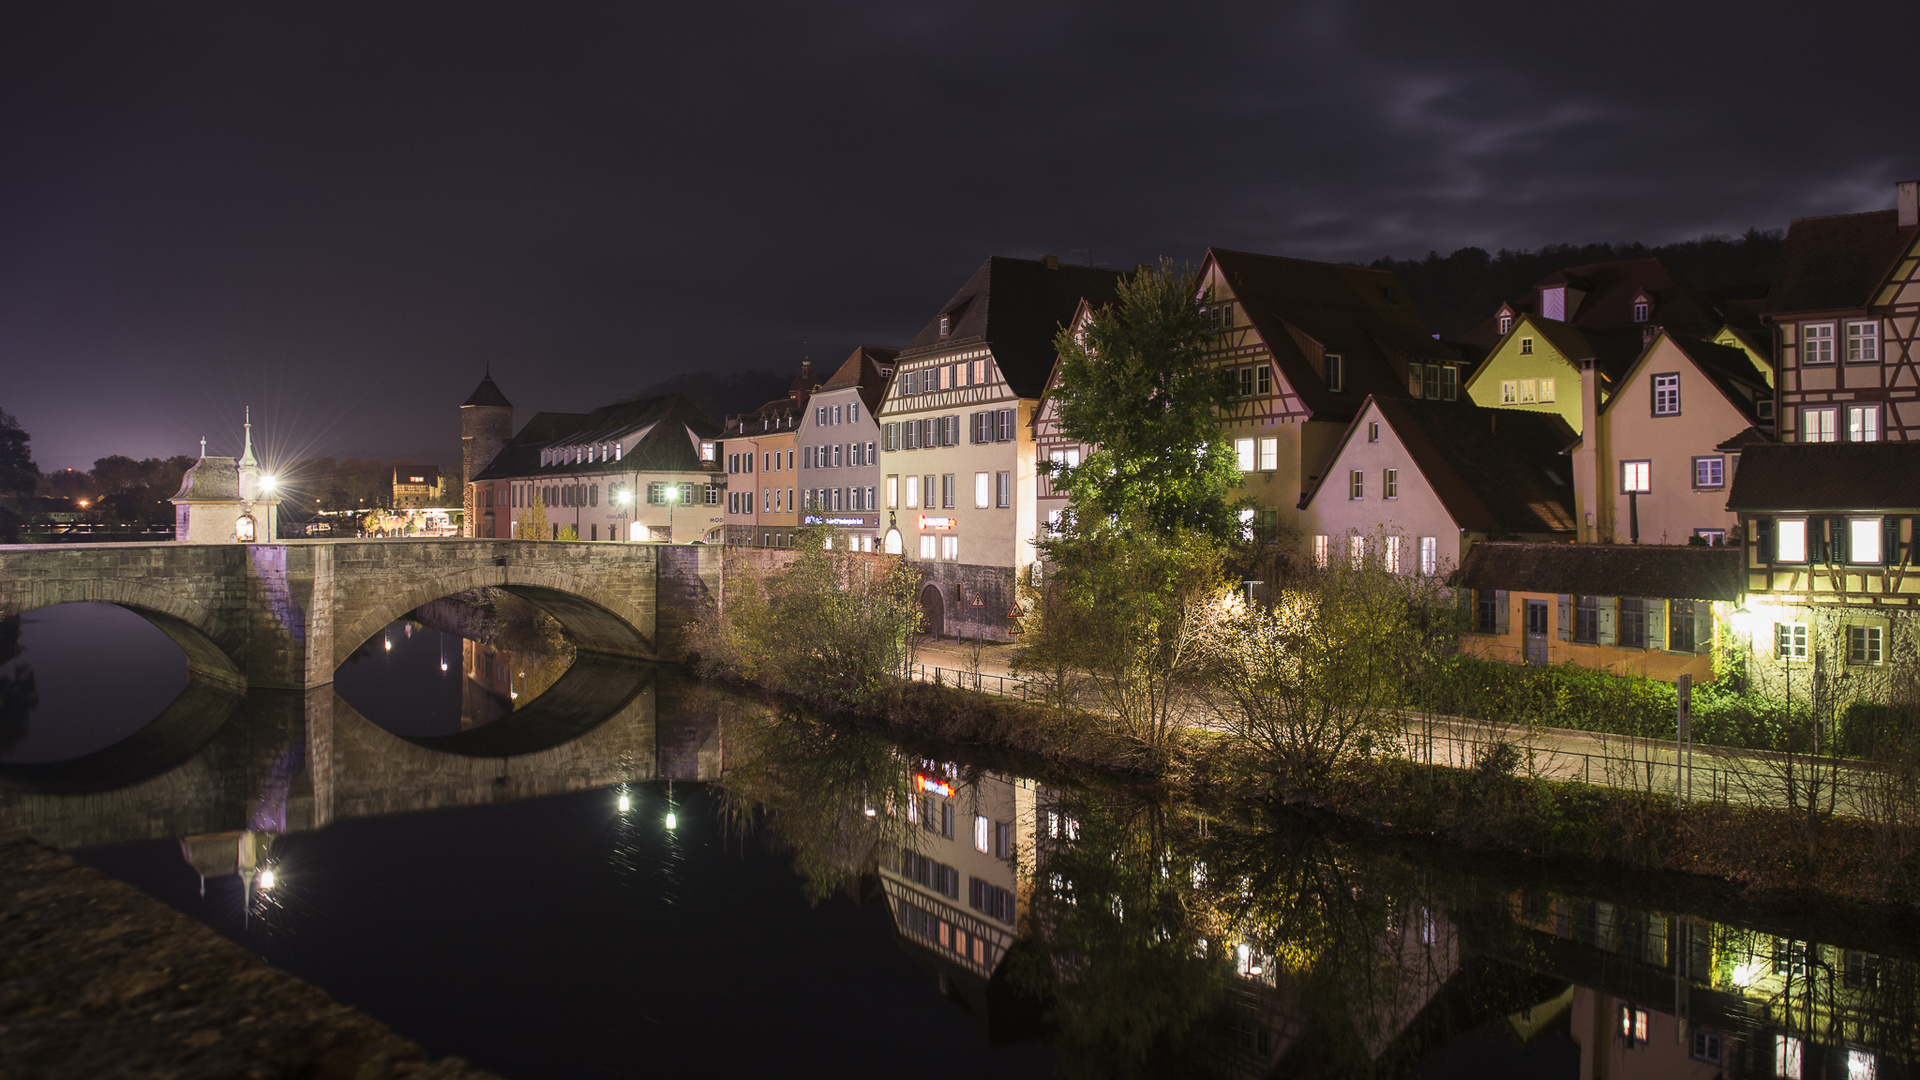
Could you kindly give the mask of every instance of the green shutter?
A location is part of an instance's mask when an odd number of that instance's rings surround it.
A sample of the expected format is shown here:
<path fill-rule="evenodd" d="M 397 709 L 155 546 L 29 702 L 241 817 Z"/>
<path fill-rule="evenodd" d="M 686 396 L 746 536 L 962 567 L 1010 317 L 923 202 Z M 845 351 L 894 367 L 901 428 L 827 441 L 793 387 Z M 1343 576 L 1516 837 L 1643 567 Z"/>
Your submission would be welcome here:
<path fill-rule="evenodd" d="M 1713 623 L 1713 601 L 1695 601 L 1695 654 L 1711 653 L 1714 632 Z"/>
<path fill-rule="evenodd" d="M 1775 520 L 1770 517 L 1762 517 L 1755 520 L 1757 536 L 1756 541 L 1760 559 L 1769 565 L 1777 561 Z"/>
<path fill-rule="evenodd" d="M 1668 601 L 1661 599 L 1644 601 L 1647 619 L 1647 649 L 1652 650 L 1663 650 L 1666 645 L 1666 627 L 1668 611 Z"/>
<path fill-rule="evenodd" d="M 1510 593 L 1506 590 L 1495 590 L 1496 606 L 1496 633 L 1503 636 L 1509 632 L 1510 620 Z"/>
<path fill-rule="evenodd" d="M 1560 640 L 1567 641 L 1571 640 L 1571 607 L 1572 597 L 1568 594 L 1558 594 L 1558 620 L 1557 624 L 1558 636 Z"/>
<path fill-rule="evenodd" d="M 1832 517 L 1826 519 L 1827 540 L 1826 561 L 1829 566 L 1844 565 L 1848 562 L 1847 523 L 1846 518 Z"/>
<path fill-rule="evenodd" d="M 1891 566 L 1899 564 L 1899 519 L 1891 516 L 1882 518 L 1882 564 Z"/>
<path fill-rule="evenodd" d="M 1597 615 L 1597 643 L 1601 645 L 1614 645 L 1616 641 L 1617 597 L 1598 597 L 1596 601 Z"/>

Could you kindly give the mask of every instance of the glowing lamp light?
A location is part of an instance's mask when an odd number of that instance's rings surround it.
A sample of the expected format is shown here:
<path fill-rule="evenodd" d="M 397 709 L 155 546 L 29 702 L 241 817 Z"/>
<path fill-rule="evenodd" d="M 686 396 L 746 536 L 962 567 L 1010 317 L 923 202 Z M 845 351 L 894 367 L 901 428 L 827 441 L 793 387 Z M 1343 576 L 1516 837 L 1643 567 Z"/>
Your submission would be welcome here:
<path fill-rule="evenodd" d="M 271 869 L 265 869 L 260 872 L 258 879 L 259 885 L 263 891 L 273 889 L 277 879 L 275 872 Z"/>
<path fill-rule="evenodd" d="M 1760 965 L 1756 962 L 1749 961 L 1735 966 L 1730 974 L 1729 981 L 1735 988 L 1746 988 L 1754 982 L 1760 971 Z"/>
<path fill-rule="evenodd" d="M 621 794 L 617 800 L 617 810 L 621 813 L 627 813 L 631 808 L 631 801 L 629 796 L 625 794 Z"/>
<path fill-rule="evenodd" d="M 677 815 L 670 810 L 665 817 L 665 826 L 669 831 L 677 829 Z"/>
<path fill-rule="evenodd" d="M 276 489 L 278 482 L 277 477 L 270 475 L 262 476 L 259 482 L 262 493 L 271 493 Z"/>
<path fill-rule="evenodd" d="M 870 817 L 875 817 L 877 812 L 873 807 L 867 807 L 864 811 L 865 816 Z"/>
<path fill-rule="evenodd" d="M 914 778 L 915 791 L 935 793 L 947 798 L 953 798 L 953 788 L 949 783 L 923 773 L 915 773 Z"/>
<path fill-rule="evenodd" d="M 1745 635 L 1751 633 L 1757 621 L 1756 613 L 1749 609 L 1746 605 L 1742 604 L 1731 612 L 1731 626 L 1737 634 Z"/>
<path fill-rule="evenodd" d="M 615 495 L 615 501 L 624 506 L 632 502 L 632 493 L 623 489 Z"/>
<path fill-rule="evenodd" d="M 384 649 L 390 652 L 392 645 L 390 638 L 383 638 Z"/>

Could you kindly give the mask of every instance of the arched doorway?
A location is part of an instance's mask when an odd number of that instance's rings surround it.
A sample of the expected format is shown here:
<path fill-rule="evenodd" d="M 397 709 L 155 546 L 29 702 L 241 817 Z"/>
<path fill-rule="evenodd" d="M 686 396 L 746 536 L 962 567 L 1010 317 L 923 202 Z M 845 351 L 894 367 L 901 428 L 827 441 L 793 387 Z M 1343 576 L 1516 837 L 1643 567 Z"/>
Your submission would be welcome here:
<path fill-rule="evenodd" d="M 902 538 L 898 529 L 889 529 L 884 539 L 884 550 L 886 554 L 897 555 L 902 554 Z"/>
<path fill-rule="evenodd" d="M 934 584 L 927 584 L 920 593 L 920 602 L 923 612 L 923 632 L 938 638 L 944 633 L 944 601 L 938 586 Z"/>

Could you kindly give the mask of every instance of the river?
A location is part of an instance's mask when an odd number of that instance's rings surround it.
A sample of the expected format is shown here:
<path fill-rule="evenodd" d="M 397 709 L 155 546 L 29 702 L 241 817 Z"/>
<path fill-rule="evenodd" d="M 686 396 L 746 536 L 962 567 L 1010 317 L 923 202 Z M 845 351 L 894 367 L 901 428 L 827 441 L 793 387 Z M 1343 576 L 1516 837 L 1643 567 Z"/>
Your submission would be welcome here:
<path fill-rule="evenodd" d="M 0 629 L 0 818 L 147 892 L 428 1047 L 514 1078 L 799 1072 L 866 1076 L 932 1071 L 1003 1076 L 1900 1077 L 1911 1072 L 1920 1010 L 1920 935 L 1758 907 L 1709 882 L 1478 857 L 1290 815 L 1170 802 L 1124 785 L 837 728 L 659 668 L 595 674 L 607 694 L 542 698 L 574 661 L 566 640 L 525 610 L 440 603 L 397 622 L 361 647 L 323 694 L 208 695 L 218 726 L 181 724 L 164 740 L 147 723 L 195 691 L 176 646 L 131 613 L 101 604 L 41 609 Z"/>

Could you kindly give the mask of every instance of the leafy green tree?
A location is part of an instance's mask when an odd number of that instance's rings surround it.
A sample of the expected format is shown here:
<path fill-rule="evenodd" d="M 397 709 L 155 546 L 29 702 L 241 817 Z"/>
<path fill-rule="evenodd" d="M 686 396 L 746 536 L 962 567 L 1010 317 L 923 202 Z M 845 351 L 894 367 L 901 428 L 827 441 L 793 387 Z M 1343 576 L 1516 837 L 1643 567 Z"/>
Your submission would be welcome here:
<path fill-rule="evenodd" d="M 546 509 L 543 499 L 537 493 L 522 510 L 516 522 L 517 527 L 515 535 L 520 539 L 535 540 L 545 540 L 550 538 L 549 525 Z"/>
<path fill-rule="evenodd" d="M 0 542 L 12 542 L 17 539 L 19 523 L 25 512 L 25 500 L 33 495 L 39 481 L 39 471 L 30 453 L 30 436 L 10 414 L 0 411 Z"/>
<path fill-rule="evenodd" d="M 1229 494 L 1241 483 L 1237 463 L 1219 425 L 1216 409 L 1227 401 L 1227 387 L 1207 359 L 1208 332 L 1195 298 L 1196 279 L 1164 259 L 1159 270 L 1142 270 L 1118 284 L 1119 305 L 1096 310 L 1083 330 L 1063 329 L 1054 342 L 1060 356 L 1060 382 L 1053 392 L 1063 433 L 1093 449 L 1077 468 L 1047 463 L 1057 489 L 1065 491 L 1081 531 L 1110 520 L 1157 533 L 1192 530 L 1225 542 L 1239 534 L 1238 509 Z"/>

